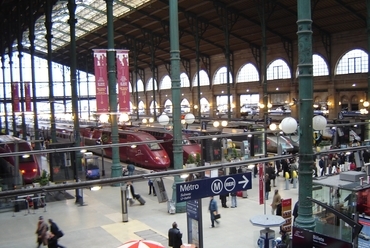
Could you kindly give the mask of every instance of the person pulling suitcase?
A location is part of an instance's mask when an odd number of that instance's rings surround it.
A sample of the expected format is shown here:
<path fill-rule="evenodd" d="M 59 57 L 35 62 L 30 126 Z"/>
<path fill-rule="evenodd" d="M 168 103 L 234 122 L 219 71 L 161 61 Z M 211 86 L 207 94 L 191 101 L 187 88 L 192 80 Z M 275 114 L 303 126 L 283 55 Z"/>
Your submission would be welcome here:
<path fill-rule="evenodd" d="M 134 199 L 136 199 L 142 205 L 146 204 L 145 203 L 145 200 L 142 198 L 140 194 L 136 194 L 135 191 L 134 187 L 131 181 L 128 181 L 127 184 L 126 188 L 127 198 L 129 201 L 130 202 L 130 206 L 134 204 Z"/>

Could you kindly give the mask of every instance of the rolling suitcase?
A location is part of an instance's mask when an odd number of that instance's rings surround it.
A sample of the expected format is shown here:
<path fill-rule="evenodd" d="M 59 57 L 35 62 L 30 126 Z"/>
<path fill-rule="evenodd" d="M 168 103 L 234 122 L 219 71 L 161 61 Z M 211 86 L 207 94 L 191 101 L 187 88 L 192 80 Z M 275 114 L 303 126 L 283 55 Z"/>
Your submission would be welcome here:
<path fill-rule="evenodd" d="M 136 201 L 137 199 L 141 205 L 145 205 L 145 201 L 138 193 L 135 197 Z"/>

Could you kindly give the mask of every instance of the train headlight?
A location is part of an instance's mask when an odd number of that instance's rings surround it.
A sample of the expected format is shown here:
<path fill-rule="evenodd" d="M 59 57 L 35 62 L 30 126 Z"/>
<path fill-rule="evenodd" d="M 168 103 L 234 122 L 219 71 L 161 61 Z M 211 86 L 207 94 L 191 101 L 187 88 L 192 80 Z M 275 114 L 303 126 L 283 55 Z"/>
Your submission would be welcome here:
<path fill-rule="evenodd" d="M 25 170 L 21 170 L 21 174 L 25 174 Z"/>
<path fill-rule="evenodd" d="M 37 169 L 33 169 L 32 172 L 37 172 Z"/>

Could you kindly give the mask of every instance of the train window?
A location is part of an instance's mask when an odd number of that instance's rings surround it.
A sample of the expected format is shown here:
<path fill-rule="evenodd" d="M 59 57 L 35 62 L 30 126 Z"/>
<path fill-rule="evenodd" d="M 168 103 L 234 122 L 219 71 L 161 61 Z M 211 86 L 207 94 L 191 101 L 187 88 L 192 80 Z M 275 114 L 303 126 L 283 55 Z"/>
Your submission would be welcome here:
<path fill-rule="evenodd" d="M 124 134 L 120 133 L 119 136 L 120 139 L 124 139 L 127 140 L 127 134 Z"/>
<path fill-rule="evenodd" d="M 162 148 L 158 145 L 160 144 L 154 143 L 148 143 L 147 145 L 150 149 L 150 150 L 154 151 L 152 150 L 161 150 Z"/>

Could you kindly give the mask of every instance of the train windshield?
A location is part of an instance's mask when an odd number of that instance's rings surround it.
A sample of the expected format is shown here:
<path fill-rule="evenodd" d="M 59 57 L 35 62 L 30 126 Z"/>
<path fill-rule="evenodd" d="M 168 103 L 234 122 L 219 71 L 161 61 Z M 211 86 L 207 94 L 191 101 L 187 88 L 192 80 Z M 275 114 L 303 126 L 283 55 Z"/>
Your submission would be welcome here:
<path fill-rule="evenodd" d="M 30 154 L 26 154 L 19 156 L 19 162 L 22 163 L 33 162 L 34 160 L 32 155 Z M 17 147 L 18 152 L 25 152 L 30 151 L 30 148 L 28 143 L 18 143 L 18 149 Z M 8 144 L 9 148 L 14 152 L 16 151 L 15 144 Z"/>
<path fill-rule="evenodd" d="M 155 150 L 162 150 L 162 149 L 158 143 L 148 143 L 147 146 L 148 146 L 150 150 L 154 151 Z"/>
<path fill-rule="evenodd" d="M 183 134 L 182 139 L 182 145 L 191 145 L 192 144 L 190 140 L 185 136 Z"/>

